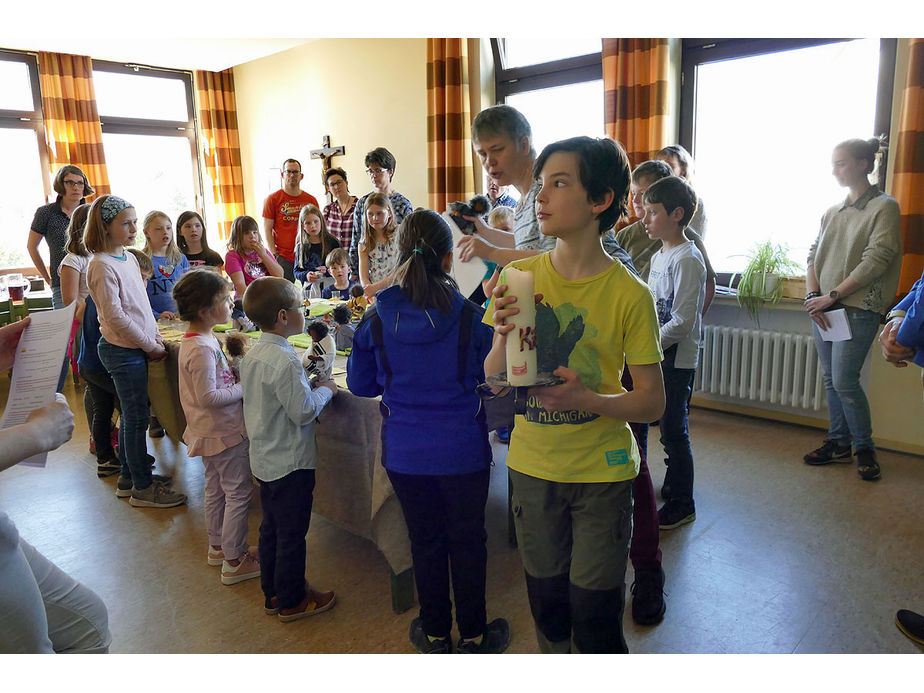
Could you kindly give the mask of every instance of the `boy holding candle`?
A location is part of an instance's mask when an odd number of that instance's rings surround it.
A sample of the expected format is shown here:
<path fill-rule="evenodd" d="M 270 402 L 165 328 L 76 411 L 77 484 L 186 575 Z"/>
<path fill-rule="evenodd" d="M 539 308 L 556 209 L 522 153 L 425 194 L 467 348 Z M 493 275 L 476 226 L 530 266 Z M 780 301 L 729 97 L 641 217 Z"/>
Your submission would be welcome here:
<path fill-rule="evenodd" d="M 548 145 L 534 166 L 539 185 L 536 208 L 541 233 L 557 240 L 551 252 L 513 262 L 510 267 L 534 273 L 536 304 L 537 371 L 552 372 L 566 381 L 562 385 L 531 389 L 526 414 L 517 418 L 508 454 L 516 531 L 540 648 L 545 652 L 628 652 L 623 632 L 624 581 L 631 530 L 632 482 L 638 471 L 639 451 L 626 420 L 649 421 L 661 416 L 664 400 L 657 318 L 651 293 L 636 277 L 605 251 L 600 239 L 627 210 L 630 166 L 624 150 L 612 140 L 578 137 Z M 493 292 L 494 343 L 485 363 L 485 374 L 505 373 L 508 319 L 519 312 L 515 296 L 505 296 L 507 285 L 499 285 Z M 625 363 L 632 366 L 634 389 L 628 393 L 619 382 Z"/>

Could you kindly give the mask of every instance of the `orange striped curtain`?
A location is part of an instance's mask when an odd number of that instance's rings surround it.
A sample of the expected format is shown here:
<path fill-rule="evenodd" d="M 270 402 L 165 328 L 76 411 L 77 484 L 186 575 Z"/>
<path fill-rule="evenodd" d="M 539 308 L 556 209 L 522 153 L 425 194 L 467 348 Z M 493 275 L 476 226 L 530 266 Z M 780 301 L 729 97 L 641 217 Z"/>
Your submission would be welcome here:
<path fill-rule="evenodd" d="M 433 211 L 443 212 L 450 201 L 468 201 L 474 194 L 474 175 L 471 136 L 471 109 L 469 91 L 468 48 L 466 39 L 428 38 L 427 43 L 428 161 L 428 204 Z"/>
<path fill-rule="evenodd" d="M 910 39 L 909 71 L 903 93 L 898 138 L 894 147 L 895 165 L 892 193 L 900 205 L 903 243 L 903 260 L 898 291 L 900 296 L 906 294 L 924 270 L 924 38 Z"/>
<path fill-rule="evenodd" d="M 226 241 L 229 237 L 231 224 L 234 218 L 244 214 L 244 193 L 236 102 L 232 70 L 228 69 L 220 72 L 194 71 L 199 110 L 200 142 L 200 157 L 212 186 L 219 238 Z"/>
<path fill-rule="evenodd" d="M 638 38 L 632 39 L 604 39 L 602 49 L 605 115 L 605 130 L 608 136 L 622 144 L 633 167 L 651 158 L 662 148 L 667 145 L 669 89 L 669 55 L 667 39 Z"/>
<path fill-rule="evenodd" d="M 52 175 L 64 164 L 76 165 L 83 170 L 98 196 L 111 193 L 103 149 L 101 128 L 92 80 L 92 63 L 90 57 L 41 52 L 38 55 L 40 89 L 49 162 Z"/>

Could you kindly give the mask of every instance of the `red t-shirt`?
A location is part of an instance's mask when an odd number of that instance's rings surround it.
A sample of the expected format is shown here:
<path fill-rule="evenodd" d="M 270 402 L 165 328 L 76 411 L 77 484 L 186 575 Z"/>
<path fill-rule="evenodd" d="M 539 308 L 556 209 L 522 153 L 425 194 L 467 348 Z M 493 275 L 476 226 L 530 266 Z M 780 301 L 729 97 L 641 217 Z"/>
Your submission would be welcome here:
<path fill-rule="evenodd" d="M 273 238 L 277 253 L 291 262 L 295 261 L 294 250 L 298 233 L 298 219 L 301 208 L 308 204 L 318 205 L 317 199 L 308 193 L 303 191 L 297 196 L 288 195 L 284 189 L 280 189 L 265 198 L 262 218 L 274 220 Z"/>

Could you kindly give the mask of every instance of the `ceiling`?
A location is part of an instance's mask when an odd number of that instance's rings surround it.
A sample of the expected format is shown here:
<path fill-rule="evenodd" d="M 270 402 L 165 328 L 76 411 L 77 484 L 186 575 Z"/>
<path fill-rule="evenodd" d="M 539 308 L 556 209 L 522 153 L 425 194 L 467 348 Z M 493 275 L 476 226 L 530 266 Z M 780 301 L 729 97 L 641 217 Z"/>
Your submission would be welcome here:
<path fill-rule="evenodd" d="M 5 36 L 0 32 L 0 47 L 27 51 L 50 51 L 67 54 L 88 55 L 95 59 L 188 70 L 220 71 L 236 65 L 277 53 L 316 39 L 292 38 L 236 38 L 232 39 L 212 38 L 184 39 L 180 38 L 136 39 L 49 37 L 16 38 Z"/>

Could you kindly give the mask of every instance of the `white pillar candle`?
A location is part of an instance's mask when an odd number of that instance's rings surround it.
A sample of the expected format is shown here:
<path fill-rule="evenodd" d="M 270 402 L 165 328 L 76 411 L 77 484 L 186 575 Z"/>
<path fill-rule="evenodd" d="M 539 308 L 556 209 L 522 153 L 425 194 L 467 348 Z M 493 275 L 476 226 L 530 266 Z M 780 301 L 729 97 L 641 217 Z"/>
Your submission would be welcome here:
<path fill-rule="evenodd" d="M 514 386 L 529 386 L 537 383 L 536 320 L 534 278 L 533 273 L 506 267 L 501 273 L 500 282 L 508 287 L 505 296 L 513 295 L 518 298 L 514 304 L 520 311 L 506 320 L 514 325 L 514 329 L 507 333 L 506 345 L 507 381 Z"/>

